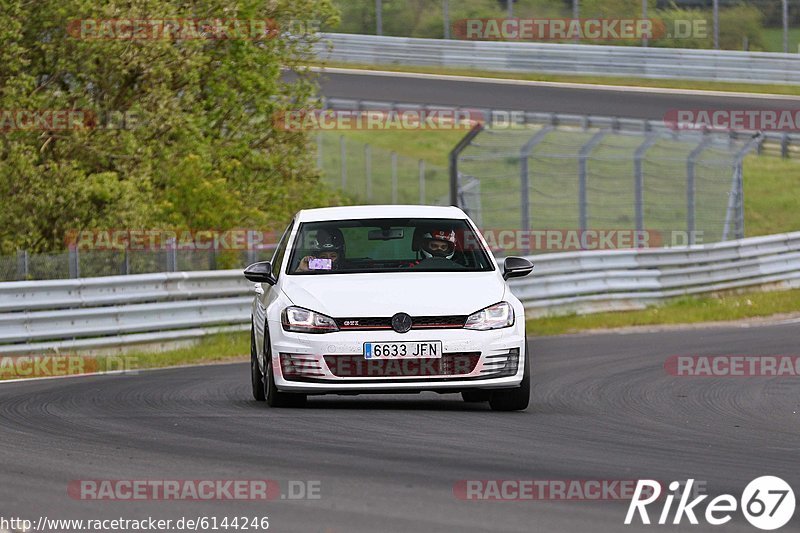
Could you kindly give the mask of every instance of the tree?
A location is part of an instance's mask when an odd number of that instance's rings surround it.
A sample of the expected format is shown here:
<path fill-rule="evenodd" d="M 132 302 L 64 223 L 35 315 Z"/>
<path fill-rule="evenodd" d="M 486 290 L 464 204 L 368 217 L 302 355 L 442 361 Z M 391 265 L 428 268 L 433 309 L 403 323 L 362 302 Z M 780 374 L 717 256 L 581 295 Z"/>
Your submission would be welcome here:
<path fill-rule="evenodd" d="M 90 0 L 38 0 L 31 2 L 0 0 L 0 189 L 0 254 L 19 249 L 44 251 L 64 249 L 64 236 L 70 229 L 162 227 L 204 229 L 240 227 L 278 228 L 296 209 L 330 202 L 314 168 L 307 132 L 289 132 L 273 127 L 271 117 L 279 111 L 303 106 L 317 97 L 314 77 L 303 66 L 311 57 L 312 35 L 298 35 L 299 29 L 334 23 L 338 19 L 329 0 L 198 0 L 187 2 L 109 0 L 100 5 Z M 179 21 L 183 33 L 150 31 L 149 38 L 128 38 L 118 21 L 138 20 Z M 81 119 L 66 129 L 51 123 L 25 130 L 18 114 L 70 110 Z M 257 38 L 247 22 L 270 20 L 267 38 Z M 282 67 L 299 72 L 289 83 L 282 78 Z M 199 19 L 218 19 L 219 26 L 194 24 Z M 190 28 L 208 31 L 218 39 L 190 33 Z"/>

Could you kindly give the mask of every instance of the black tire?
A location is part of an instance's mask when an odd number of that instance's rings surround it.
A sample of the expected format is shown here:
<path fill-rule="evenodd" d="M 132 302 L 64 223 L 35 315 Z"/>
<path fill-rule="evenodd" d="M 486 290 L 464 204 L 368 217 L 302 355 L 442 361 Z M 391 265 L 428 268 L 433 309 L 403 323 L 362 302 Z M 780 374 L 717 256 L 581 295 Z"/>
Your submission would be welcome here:
<path fill-rule="evenodd" d="M 256 352 L 254 330 L 251 323 L 251 375 L 252 393 L 255 400 L 261 402 L 266 401 L 264 382 L 264 376 L 259 366 Z"/>
<path fill-rule="evenodd" d="M 530 368 L 529 355 L 526 338 L 525 343 L 525 352 L 523 378 L 519 387 L 508 389 L 500 389 L 493 392 L 489 401 L 491 409 L 497 411 L 514 411 L 523 410 L 528 407 L 530 399 Z"/>
<path fill-rule="evenodd" d="M 490 400 L 492 392 L 488 390 L 472 389 L 474 390 L 466 390 L 461 392 L 462 397 L 465 402 L 470 403 L 475 403 L 486 402 Z"/>
<path fill-rule="evenodd" d="M 265 331 L 264 355 L 266 363 L 266 398 L 267 404 L 271 407 L 279 408 L 284 407 L 301 407 L 306 404 L 307 396 L 304 394 L 282 392 L 278 390 L 274 380 L 272 365 L 271 345 Z"/>

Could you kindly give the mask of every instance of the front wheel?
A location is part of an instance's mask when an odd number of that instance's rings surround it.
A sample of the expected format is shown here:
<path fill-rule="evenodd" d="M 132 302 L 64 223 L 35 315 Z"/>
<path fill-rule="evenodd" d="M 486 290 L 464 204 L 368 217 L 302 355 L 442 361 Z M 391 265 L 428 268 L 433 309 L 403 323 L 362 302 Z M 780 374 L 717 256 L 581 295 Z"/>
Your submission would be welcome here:
<path fill-rule="evenodd" d="M 265 396 L 264 377 L 259 365 L 255 345 L 255 339 L 253 327 L 251 323 L 251 377 L 252 393 L 255 400 L 261 402 L 265 401 L 266 397 Z"/>
<path fill-rule="evenodd" d="M 530 398 L 530 366 L 528 349 L 526 339 L 525 344 L 525 352 L 523 378 L 519 387 L 511 389 L 500 389 L 493 392 L 489 402 L 491 409 L 497 411 L 512 411 L 523 410 L 528 407 Z"/>

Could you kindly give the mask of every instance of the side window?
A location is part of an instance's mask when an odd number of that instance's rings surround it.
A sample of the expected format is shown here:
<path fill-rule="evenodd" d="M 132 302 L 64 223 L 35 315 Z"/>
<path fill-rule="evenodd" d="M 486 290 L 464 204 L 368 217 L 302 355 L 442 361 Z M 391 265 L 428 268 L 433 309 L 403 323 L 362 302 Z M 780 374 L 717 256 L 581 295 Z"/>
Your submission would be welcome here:
<path fill-rule="evenodd" d="M 287 227 L 280 240 L 271 261 L 272 268 L 272 272 L 276 279 L 279 277 L 280 269 L 286 250 L 294 221 L 292 221 Z"/>

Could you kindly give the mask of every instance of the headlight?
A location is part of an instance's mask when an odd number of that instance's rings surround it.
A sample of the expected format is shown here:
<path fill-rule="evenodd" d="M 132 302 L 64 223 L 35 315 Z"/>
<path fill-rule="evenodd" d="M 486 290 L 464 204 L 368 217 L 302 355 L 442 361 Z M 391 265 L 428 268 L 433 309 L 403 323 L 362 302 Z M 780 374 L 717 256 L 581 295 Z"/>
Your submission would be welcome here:
<path fill-rule="evenodd" d="M 512 306 L 506 302 L 500 302 L 479 311 L 469 316 L 466 321 L 464 327 L 465 329 L 484 330 L 498 329 L 514 325 L 514 312 Z"/>
<path fill-rule="evenodd" d="M 292 306 L 283 310 L 281 318 L 282 326 L 285 331 L 299 332 L 304 333 L 325 333 L 338 331 L 338 327 L 332 318 L 322 314 L 299 307 Z"/>

